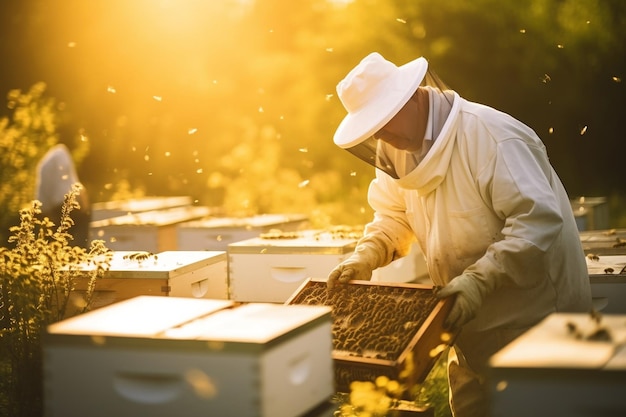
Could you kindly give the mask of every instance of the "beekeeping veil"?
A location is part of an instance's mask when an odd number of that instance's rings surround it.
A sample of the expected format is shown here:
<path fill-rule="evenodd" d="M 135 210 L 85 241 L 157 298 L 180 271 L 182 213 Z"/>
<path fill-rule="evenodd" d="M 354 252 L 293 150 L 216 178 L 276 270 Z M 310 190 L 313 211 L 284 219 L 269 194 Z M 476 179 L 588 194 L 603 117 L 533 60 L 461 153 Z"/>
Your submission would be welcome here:
<path fill-rule="evenodd" d="M 419 86 L 429 88 L 429 98 L 431 105 L 436 104 L 435 121 L 436 126 L 430 126 L 436 130 L 443 125 L 452 105 L 453 95 L 429 69 L 427 59 L 420 57 L 399 67 L 384 58 L 378 53 L 374 52 L 365 57 L 337 86 L 337 92 L 341 102 L 348 113 L 338 126 L 334 135 L 335 145 L 347 150 L 359 158 L 397 179 L 411 171 L 416 166 L 432 144 L 433 136 L 418 153 L 397 149 L 386 143 L 375 138 L 374 134 L 386 125 L 412 97 Z"/>

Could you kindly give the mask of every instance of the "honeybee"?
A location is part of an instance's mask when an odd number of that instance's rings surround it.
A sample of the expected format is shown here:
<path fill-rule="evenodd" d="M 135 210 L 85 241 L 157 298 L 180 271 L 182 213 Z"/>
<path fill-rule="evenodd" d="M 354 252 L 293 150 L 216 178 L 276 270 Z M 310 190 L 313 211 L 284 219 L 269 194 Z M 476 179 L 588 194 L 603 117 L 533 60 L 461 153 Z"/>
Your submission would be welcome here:
<path fill-rule="evenodd" d="M 155 261 L 157 260 L 157 256 L 154 254 L 150 252 L 146 252 L 142 251 L 143 252 L 136 252 L 129 254 L 123 256 L 123 259 L 128 260 L 136 261 L 140 263 L 146 260 L 151 257 L 154 257 Z"/>

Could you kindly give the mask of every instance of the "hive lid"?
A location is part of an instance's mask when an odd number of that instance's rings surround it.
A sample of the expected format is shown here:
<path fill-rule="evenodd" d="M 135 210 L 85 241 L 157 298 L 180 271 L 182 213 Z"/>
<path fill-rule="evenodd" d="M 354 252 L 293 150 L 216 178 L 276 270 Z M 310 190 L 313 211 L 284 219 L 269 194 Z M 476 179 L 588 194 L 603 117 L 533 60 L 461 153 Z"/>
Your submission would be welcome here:
<path fill-rule="evenodd" d="M 261 215 L 246 217 L 214 217 L 190 221 L 180 224 L 179 227 L 184 228 L 199 228 L 218 229 L 227 228 L 250 229 L 263 228 L 273 226 L 279 227 L 286 223 L 307 221 L 307 216 L 299 214 L 265 214 Z"/>
<path fill-rule="evenodd" d="M 321 306 L 289 306 L 267 303 L 247 303 L 234 308 L 224 309 L 164 332 L 163 337 L 168 339 L 203 340 L 226 342 L 260 344 L 266 344 L 280 337 L 284 337 L 308 324 L 316 323 L 318 319 L 325 320 L 330 323 L 330 308 Z"/>
<path fill-rule="evenodd" d="M 228 245 L 228 253 L 255 254 L 344 254 L 351 253 L 356 246 L 357 239 L 350 236 L 345 237 L 336 235 L 322 231 L 309 230 L 295 233 L 275 234 L 248 239 L 232 243 Z"/>
<path fill-rule="evenodd" d="M 139 296 L 95 310 L 53 324 L 48 327 L 47 332 L 53 335 L 117 336 L 122 337 L 156 337 L 171 328 L 190 321 L 198 317 L 213 313 L 233 305 L 233 301 L 224 300 L 199 299 L 176 297 L 148 296 Z"/>
<path fill-rule="evenodd" d="M 114 226 L 134 227 L 151 226 L 162 226 L 171 225 L 199 218 L 205 217 L 211 214 L 211 208 L 202 206 L 187 206 L 183 207 L 177 207 L 155 210 L 141 212 L 93 221 L 90 224 L 90 228 L 95 229 Z"/>
<path fill-rule="evenodd" d="M 227 260 L 227 255 L 225 251 L 166 251 L 155 254 L 143 251 L 115 251 L 111 260 L 109 269 L 104 274 L 104 278 L 168 279 L 197 270 L 203 267 Z M 88 271 L 94 268 L 92 265 L 81 265 L 79 268 L 84 271 Z"/>
<path fill-rule="evenodd" d="M 330 337 L 331 308 L 321 306 L 288 306 L 266 303 L 237 304 L 232 301 L 158 296 L 140 296 L 74 317 L 48 326 L 44 342 L 49 347 L 55 344 L 94 347 L 157 349 L 174 349 L 180 351 L 204 351 L 209 350 L 235 352 L 260 352 L 326 323 Z"/>
<path fill-rule="evenodd" d="M 553 313 L 493 356 L 490 362 L 493 368 L 541 368 L 602 369 L 612 360 L 614 356 L 626 343 L 626 315 L 602 315 L 600 323 L 588 314 L 582 313 Z M 610 340 L 603 338 L 601 333 L 597 333 L 602 329 L 606 330 L 610 336 Z M 620 362 L 616 360 L 613 366 Z M 626 365 L 621 369 L 626 370 Z"/>
<path fill-rule="evenodd" d="M 92 205 L 92 210 L 112 210 L 132 212 L 140 212 L 154 210 L 158 209 L 175 207 L 191 205 L 194 202 L 190 196 L 177 196 L 165 197 L 153 196 L 155 197 L 134 198 L 122 200 L 118 200 L 103 202 L 97 202 Z"/>
<path fill-rule="evenodd" d="M 208 265 L 227 260 L 227 256 L 225 251 L 163 251 L 141 262 L 127 258 L 124 262 L 117 265 L 111 265 L 111 269 L 107 272 L 106 276 L 113 278 L 173 278 L 179 275 L 187 273 Z"/>

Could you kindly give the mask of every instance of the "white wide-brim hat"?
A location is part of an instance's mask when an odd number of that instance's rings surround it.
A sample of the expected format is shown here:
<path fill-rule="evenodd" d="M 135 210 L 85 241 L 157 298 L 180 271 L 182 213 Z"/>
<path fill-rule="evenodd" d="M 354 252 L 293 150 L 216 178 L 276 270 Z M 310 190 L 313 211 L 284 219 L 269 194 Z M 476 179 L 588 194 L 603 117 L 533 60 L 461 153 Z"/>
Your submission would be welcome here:
<path fill-rule="evenodd" d="M 339 82 L 336 88 L 339 98 L 348 113 L 339 125 L 334 134 L 334 143 L 342 148 L 350 148 L 357 145 L 371 136 L 388 123 L 408 101 L 422 81 L 428 68 L 428 63 L 426 59 L 421 57 L 399 67 L 383 58 L 379 53 L 375 52 L 368 55 Z"/>

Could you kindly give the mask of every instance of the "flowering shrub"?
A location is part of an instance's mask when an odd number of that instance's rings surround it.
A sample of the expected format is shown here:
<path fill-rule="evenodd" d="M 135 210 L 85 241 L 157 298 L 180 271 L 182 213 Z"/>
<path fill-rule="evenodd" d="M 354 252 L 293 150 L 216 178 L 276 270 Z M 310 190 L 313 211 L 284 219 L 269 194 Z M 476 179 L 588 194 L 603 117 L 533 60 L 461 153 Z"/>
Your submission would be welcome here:
<path fill-rule="evenodd" d="M 5 404 L 0 403 L 0 415 L 20 416 L 41 416 L 42 402 L 42 359 L 41 336 L 48 324 L 88 310 L 97 279 L 102 276 L 109 267 L 112 254 L 101 241 L 93 241 L 89 250 L 71 245 L 72 236 L 69 229 L 74 225 L 69 212 L 79 207 L 75 197 L 80 193 L 80 187 L 76 185 L 65 197 L 60 224 L 56 227 L 47 217 L 41 218 L 41 202 L 33 201 L 30 207 L 20 211 L 20 225 L 11 228 L 10 248 L 0 247 L 0 332 L 1 398 Z M 79 279 L 88 281 L 86 290 L 77 295 L 74 289 Z"/>

